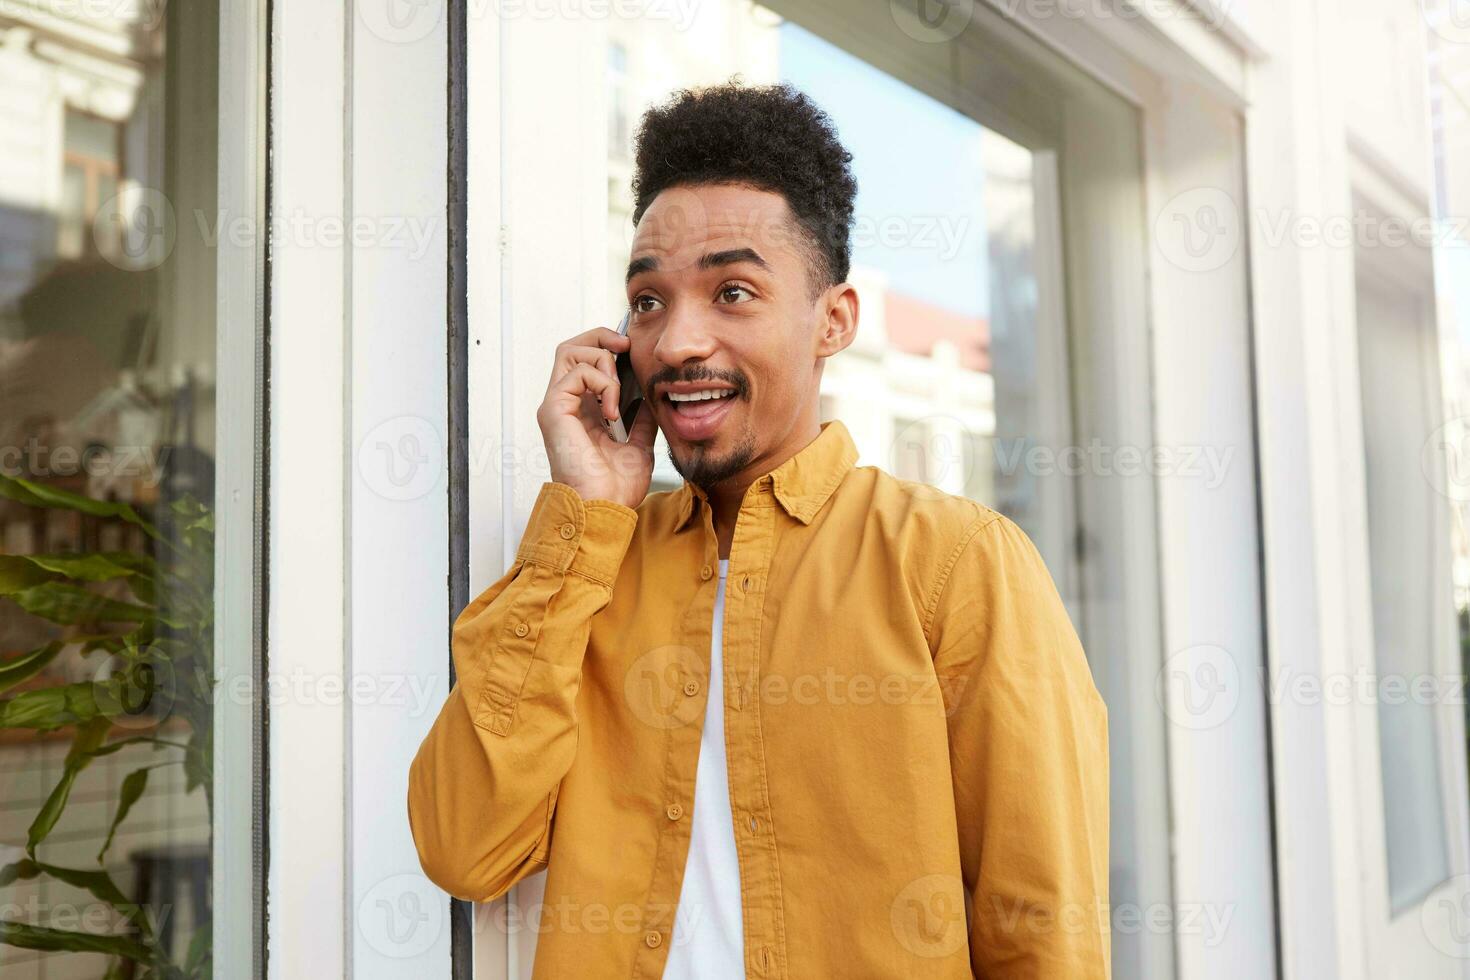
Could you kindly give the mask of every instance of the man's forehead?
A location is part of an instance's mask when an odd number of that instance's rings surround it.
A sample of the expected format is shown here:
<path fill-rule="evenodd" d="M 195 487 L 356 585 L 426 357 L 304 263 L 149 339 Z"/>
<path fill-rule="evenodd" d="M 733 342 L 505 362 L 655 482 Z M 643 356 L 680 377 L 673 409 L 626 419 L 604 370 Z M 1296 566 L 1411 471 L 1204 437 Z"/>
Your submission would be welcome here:
<path fill-rule="evenodd" d="M 792 217 L 784 199 L 778 194 L 753 190 L 720 188 L 710 192 L 697 192 L 682 188 L 673 188 L 660 194 L 649 207 L 638 224 L 632 245 L 632 255 L 648 252 L 671 254 L 687 248 L 752 248 L 761 254 L 790 246 Z"/>

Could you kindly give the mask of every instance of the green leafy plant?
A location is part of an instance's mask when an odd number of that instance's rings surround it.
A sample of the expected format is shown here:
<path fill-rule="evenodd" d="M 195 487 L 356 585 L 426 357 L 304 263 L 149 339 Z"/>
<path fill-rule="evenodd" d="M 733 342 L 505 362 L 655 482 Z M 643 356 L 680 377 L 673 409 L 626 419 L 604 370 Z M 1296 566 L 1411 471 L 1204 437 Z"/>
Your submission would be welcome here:
<path fill-rule="evenodd" d="M 0 888 L 45 876 L 87 892 L 129 926 L 125 933 L 95 933 L 0 919 L 0 943 L 39 951 L 102 953 L 114 957 L 108 978 L 131 976 L 138 980 L 205 980 L 211 975 L 211 942 L 207 923 L 197 928 L 180 963 L 165 948 L 147 911 L 122 892 L 103 865 L 118 830 L 147 790 L 150 771 L 166 766 L 183 766 L 187 793 L 202 790 L 212 817 L 213 568 L 214 518 L 205 506 L 187 497 L 161 509 L 156 525 L 127 504 L 103 501 L 0 474 L 0 496 L 29 507 L 69 511 L 133 525 L 152 542 L 151 554 L 116 552 L 73 554 L 0 555 L 0 592 L 28 613 L 62 626 L 65 637 L 0 663 L 0 729 L 72 730 L 72 740 L 59 779 L 29 825 L 25 859 L 0 867 Z M 41 861 L 36 853 L 63 815 L 77 778 L 93 761 L 131 746 L 148 746 L 158 759 L 127 774 L 94 868 L 63 867 Z M 95 665 L 92 680 L 36 686 L 44 671 L 69 647 Z M 125 584 L 130 599 L 110 598 L 97 589 L 101 583 Z"/>

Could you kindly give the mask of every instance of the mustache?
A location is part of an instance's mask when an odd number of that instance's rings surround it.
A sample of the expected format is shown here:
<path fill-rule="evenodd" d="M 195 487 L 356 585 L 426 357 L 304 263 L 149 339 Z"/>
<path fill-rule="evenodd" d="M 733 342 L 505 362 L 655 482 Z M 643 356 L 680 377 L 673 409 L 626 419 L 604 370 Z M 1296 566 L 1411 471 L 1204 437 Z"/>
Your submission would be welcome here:
<path fill-rule="evenodd" d="M 735 397 L 744 397 L 748 391 L 748 382 L 742 372 L 719 370 L 701 366 L 695 368 L 680 370 L 667 369 L 657 372 L 644 387 L 648 390 L 659 391 L 662 395 L 662 386 L 680 382 L 717 381 L 728 384 L 735 390 Z"/>

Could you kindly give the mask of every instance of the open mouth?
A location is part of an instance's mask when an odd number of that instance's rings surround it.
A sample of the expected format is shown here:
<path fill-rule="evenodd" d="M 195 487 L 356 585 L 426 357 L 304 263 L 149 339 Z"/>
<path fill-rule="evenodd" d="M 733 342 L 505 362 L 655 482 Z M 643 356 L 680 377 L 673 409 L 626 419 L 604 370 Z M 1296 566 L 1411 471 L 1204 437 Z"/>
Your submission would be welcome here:
<path fill-rule="evenodd" d="M 732 388 L 711 388 L 686 392 L 666 392 L 660 397 L 667 407 L 672 429 L 681 438 L 691 441 L 706 439 L 711 436 L 737 399 L 736 391 Z"/>

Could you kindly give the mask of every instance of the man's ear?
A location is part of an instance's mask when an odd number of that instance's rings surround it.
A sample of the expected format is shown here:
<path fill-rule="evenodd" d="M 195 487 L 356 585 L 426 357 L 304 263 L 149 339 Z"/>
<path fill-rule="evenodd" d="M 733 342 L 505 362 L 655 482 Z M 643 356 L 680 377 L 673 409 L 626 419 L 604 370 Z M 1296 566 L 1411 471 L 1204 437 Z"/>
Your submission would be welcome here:
<path fill-rule="evenodd" d="M 859 318 L 859 297 L 856 289 L 851 283 L 843 282 L 827 288 L 818 301 L 817 312 L 820 317 L 816 334 L 815 356 L 828 357 L 848 347 L 855 339 Z"/>

